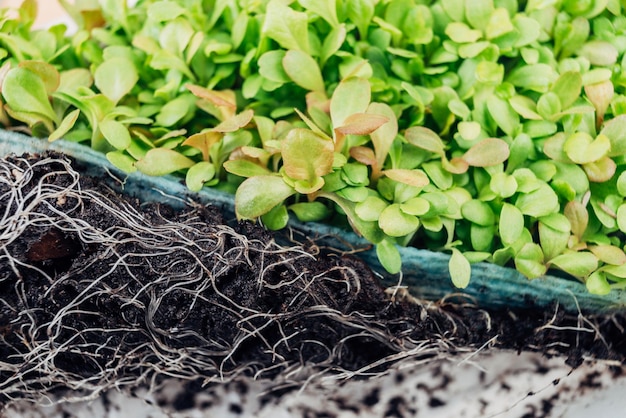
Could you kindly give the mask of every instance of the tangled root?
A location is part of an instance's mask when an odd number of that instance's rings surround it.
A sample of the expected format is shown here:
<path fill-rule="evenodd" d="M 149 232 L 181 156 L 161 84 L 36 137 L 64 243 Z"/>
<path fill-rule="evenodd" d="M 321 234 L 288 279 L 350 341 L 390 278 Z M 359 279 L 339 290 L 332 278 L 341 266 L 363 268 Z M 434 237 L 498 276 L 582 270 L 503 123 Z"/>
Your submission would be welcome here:
<path fill-rule="evenodd" d="M 352 258 L 327 257 L 303 246 L 282 247 L 254 225 L 228 226 L 212 207 L 190 207 L 178 213 L 156 204 L 140 206 L 138 202 L 120 197 L 98 179 L 81 177 L 67 158 L 48 154 L 40 159 L 21 157 L 0 160 L 0 389 L 0 401 L 15 399 L 38 401 L 60 391 L 71 391 L 75 399 L 92 398 L 111 388 L 144 386 L 155 387 L 165 377 L 207 383 L 227 381 L 241 375 L 263 378 L 280 377 L 281 381 L 298 384 L 329 373 L 340 378 L 368 375 L 379 372 L 389 363 L 409 356 L 418 359 L 439 356 L 447 341 L 421 337 L 415 320 L 426 313 L 405 312 L 400 304 L 391 304 L 367 267 Z"/>

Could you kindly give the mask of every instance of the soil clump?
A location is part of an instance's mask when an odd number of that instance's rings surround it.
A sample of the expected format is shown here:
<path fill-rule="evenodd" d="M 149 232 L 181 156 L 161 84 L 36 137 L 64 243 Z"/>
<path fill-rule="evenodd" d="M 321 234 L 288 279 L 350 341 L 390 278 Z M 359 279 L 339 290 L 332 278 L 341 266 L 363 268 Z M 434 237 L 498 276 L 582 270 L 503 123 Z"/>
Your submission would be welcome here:
<path fill-rule="evenodd" d="M 360 259 L 310 244 L 278 245 L 276 236 L 251 222 L 233 223 L 223 217 L 218 208 L 192 205 L 181 211 L 158 203 L 145 203 L 119 193 L 112 182 L 80 174 L 79 164 L 64 156 L 53 153 L 0 159 L 0 403 L 15 398 L 35 398 L 58 391 L 79 390 L 92 394 L 113 387 L 157 384 L 163 377 L 175 377 L 205 385 L 242 375 L 287 381 L 295 385 L 317 375 L 329 373 L 349 377 L 365 377 L 382 372 L 393 362 L 407 358 L 433 358 L 456 352 L 496 347 L 566 355 L 573 367 L 589 356 L 624 363 L 626 359 L 625 316 L 621 314 L 603 315 L 568 315 L 557 308 L 489 311 L 470 304 L 449 301 L 425 302 L 381 286 L 377 277 Z"/>

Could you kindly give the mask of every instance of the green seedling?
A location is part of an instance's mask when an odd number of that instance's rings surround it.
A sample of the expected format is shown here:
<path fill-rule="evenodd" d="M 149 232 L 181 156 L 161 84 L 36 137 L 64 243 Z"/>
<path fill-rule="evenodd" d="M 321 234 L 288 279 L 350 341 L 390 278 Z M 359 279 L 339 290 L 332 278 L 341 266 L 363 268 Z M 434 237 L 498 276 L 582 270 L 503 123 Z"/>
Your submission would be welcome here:
<path fill-rule="evenodd" d="M 157 175 L 171 174 L 184 178 L 191 191 L 210 186 L 235 193 L 236 211 L 240 219 L 258 219 L 274 230 L 285 226 L 292 215 L 303 221 L 326 221 L 348 226 L 374 244 L 383 268 L 394 274 L 402 270 L 398 247 L 408 245 L 450 253 L 451 280 L 461 289 L 471 283 L 471 262 L 483 261 L 512 266 L 531 279 L 557 268 L 585 283 L 590 292 L 601 294 L 626 287 L 623 235 L 626 231 L 626 21 L 622 3 L 613 0 L 545 2 L 474 0 L 395 1 L 273 0 L 266 2 L 179 0 L 167 1 L 145 0 L 130 9 L 123 0 L 93 3 L 61 1 L 79 26 L 75 34 L 66 34 L 63 25 L 35 31 L 36 3 L 28 0 L 16 18 L 1 10 L 0 37 L 1 122 L 7 129 L 26 129 L 35 136 L 81 142 L 103 152 L 119 169 Z"/>

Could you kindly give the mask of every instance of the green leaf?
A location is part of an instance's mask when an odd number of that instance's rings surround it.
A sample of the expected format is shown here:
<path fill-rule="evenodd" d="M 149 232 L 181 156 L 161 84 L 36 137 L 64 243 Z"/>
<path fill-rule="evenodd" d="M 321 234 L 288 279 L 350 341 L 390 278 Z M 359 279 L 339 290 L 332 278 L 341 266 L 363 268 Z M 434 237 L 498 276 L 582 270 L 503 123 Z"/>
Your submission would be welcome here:
<path fill-rule="evenodd" d="M 611 144 L 610 140 L 606 135 L 600 134 L 594 140 L 590 135 L 585 132 L 576 132 L 569 136 L 562 147 L 567 156 L 574 162 L 578 164 L 585 164 L 597 161 L 608 154 L 611 148 Z"/>
<path fill-rule="evenodd" d="M 473 43 L 479 40 L 482 36 L 482 31 L 480 30 L 470 28 L 468 25 L 462 22 L 451 22 L 446 26 L 445 33 L 452 41 L 459 43 Z"/>
<path fill-rule="evenodd" d="M 308 54 L 299 50 L 289 50 L 282 59 L 282 63 L 284 70 L 291 80 L 301 87 L 307 90 L 325 93 L 325 86 L 320 69 L 316 61 Z"/>
<path fill-rule="evenodd" d="M 136 168 L 143 173 L 152 176 L 161 176 L 175 172 L 184 169 L 188 168 L 194 165 L 194 161 L 183 155 L 175 151 L 164 148 L 155 148 L 148 151 L 144 157 L 135 163 Z"/>
<path fill-rule="evenodd" d="M 562 109 L 566 109 L 573 105 L 575 101 L 579 98 L 582 87 L 582 78 L 580 72 L 576 71 L 568 71 L 561 74 L 552 87 L 551 91 L 556 94 L 559 99 L 560 103 Z"/>
<path fill-rule="evenodd" d="M 588 212 L 586 208 L 582 203 L 575 201 L 571 201 L 566 204 L 564 211 L 564 214 L 570 222 L 572 233 L 579 238 L 581 238 L 585 232 L 589 221 L 589 216 Z"/>
<path fill-rule="evenodd" d="M 488 203 L 474 199 L 468 201 L 462 205 L 461 210 L 463 217 L 473 223 L 483 226 L 490 226 L 494 224 L 495 220 L 495 215 Z"/>
<path fill-rule="evenodd" d="M 602 262 L 607 264 L 616 265 L 622 265 L 626 264 L 626 255 L 623 249 L 612 245 L 596 245 L 594 246 L 589 246 L 588 249 Z"/>
<path fill-rule="evenodd" d="M 494 95 L 487 100 L 487 107 L 491 116 L 506 135 L 513 136 L 520 124 L 519 116 L 507 101 Z"/>
<path fill-rule="evenodd" d="M 452 253 L 449 262 L 449 270 L 451 279 L 455 287 L 463 289 L 468 286 L 471 278 L 471 265 L 467 259 L 458 249 L 452 248 Z"/>
<path fill-rule="evenodd" d="M 132 173 L 138 170 L 135 166 L 136 160 L 127 154 L 121 151 L 111 151 L 106 154 L 107 160 L 113 165 L 126 173 Z"/>
<path fill-rule="evenodd" d="M 619 206 L 616 216 L 617 214 L 617 224 L 619 228 L 619 230 L 626 233 L 626 204 L 623 204 Z"/>
<path fill-rule="evenodd" d="M 473 222 L 470 227 L 470 241 L 473 249 L 480 252 L 491 251 L 495 232 L 495 225 L 482 226 Z"/>
<path fill-rule="evenodd" d="M 608 282 L 604 273 L 599 271 L 595 271 L 586 279 L 585 284 L 587 289 L 591 294 L 600 295 L 607 295 L 611 292 L 611 288 Z"/>
<path fill-rule="evenodd" d="M 506 9 L 499 7 L 494 10 L 491 15 L 487 26 L 485 29 L 485 34 L 487 39 L 492 40 L 510 33 L 516 30 L 510 18 L 509 13 Z"/>
<path fill-rule="evenodd" d="M 185 13 L 185 9 L 174 1 L 166 0 L 157 1 L 149 5 L 147 10 L 147 14 L 148 18 L 157 22 L 160 22 L 172 20 Z"/>
<path fill-rule="evenodd" d="M 327 192 L 320 192 L 318 196 L 321 197 L 326 198 L 334 202 L 341 208 L 348 218 L 352 227 L 354 228 L 357 233 L 361 235 L 370 242 L 376 244 L 380 243 L 384 239 L 384 235 L 377 222 L 364 221 L 359 218 L 355 211 L 355 204 L 336 194 Z"/>
<path fill-rule="evenodd" d="M 370 103 L 371 95 L 371 90 L 370 83 L 365 79 L 354 77 L 341 81 L 333 93 L 330 104 L 330 111 L 333 128 L 343 126 L 347 118 L 354 114 L 365 113 Z"/>
<path fill-rule="evenodd" d="M 281 50 L 272 50 L 264 53 L 258 60 L 259 72 L 264 78 L 282 84 L 291 81 L 291 79 L 283 67 L 283 60 L 286 55 L 286 52 Z"/>
<path fill-rule="evenodd" d="M 408 142 L 413 145 L 422 149 L 429 151 L 438 155 L 444 155 L 446 146 L 440 136 L 430 129 L 419 126 L 415 126 L 406 130 L 405 135 Z"/>
<path fill-rule="evenodd" d="M 357 26 L 361 39 L 368 39 L 368 30 L 375 12 L 374 3 L 370 0 L 354 0 L 346 2 L 346 6 L 348 18 Z"/>
<path fill-rule="evenodd" d="M 538 227 L 540 243 L 546 260 L 550 260 L 562 253 L 567 247 L 570 236 L 570 224 L 568 219 L 562 214 L 553 214 L 540 218 Z"/>
<path fill-rule="evenodd" d="M 393 242 L 392 243 L 389 239 L 385 239 L 376 245 L 376 252 L 378 259 L 383 267 L 388 273 L 392 274 L 396 274 L 400 272 L 402 265 L 401 255 Z"/>
<path fill-rule="evenodd" d="M 327 206 L 320 202 L 315 201 L 313 202 L 302 202 L 293 204 L 288 207 L 288 209 L 294 212 L 299 220 L 303 222 L 315 222 L 320 221 L 330 215 L 330 211 Z"/>
<path fill-rule="evenodd" d="M 505 245 L 511 245 L 517 241 L 521 237 L 524 230 L 524 218 L 522 212 L 516 207 L 508 203 L 504 203 L 501 210 L 499 222 L 499 234 L 502 241 Z"/>
<path fill-rule="evenodd" d="M 25 68 L 18 67 L 8 71 L 2 83 L 2 94 L 8 106 L 15 112 L 21 112 L 38 114 L 53 121 L 58 119 L 49 101 L 44 81 L 37 75 L 31 71 Z"/>
<path fill-rule="evenodd" d="M 389 203 L 382 199 L 378 197 L 374 196 L 368 196 L 365 200 L 356 204 L 355 208 L 355 212 L 362 220 L 367 221 L 377 222 L 379 220 L 380 216 L 383 211 L 389 204 Z"/>
<path fill-rule="evenodd" d="M 299 3 L 306 9 L 316 14 L 321 17 L 329 23 L 333 28 L 339 25 L 336 8 L 336 0 L 298 0 Z"/>
<path fill-rule="evenodd" d="M 156 123 L 161 126 L 166 127 L 171 127 L 188 117 L 191 113 L 195 105 L 196 98 L 191 94 L 185 94 L 179 96 L 165 104 L 160 110 L 156 118 Z"/>
<path fill-rule="evenodd" d="M 69 132 L 74 126 L 80 114 L 80 109 L 76 109 L 69 113 L 63 120 L 56 130 L 52 132 L 49 136 L 48 140 L 51 142 L 55 141 L 61 138 Z"/>
<path fill-rule="evenodd" d="M 510 154 L 510 151 L 507 143 L 501 139 L 495 138 L 487 138 L 475 144 L 461 158 L 471 166 L 482 167 L 487 167 L 499 164 L 507 160 Z"/>
<path fill-rule="evenodd" d="M 596 256 L 590 252 L 572 252 L 559 255 L 550 260 L 550 264 L 576 277 L 581 278 L 587 277 L 598 268 L 598 260 Z"/>
<path fill-rule="evenodd" d="M 407 185 L 420 188 L 425 186 L 429 184 L 430 182 L 427 175 L 421 170 L 417 169 L 410 170 L 408 169 L 388 169 L 383 172 L 384 175 L 393 180 Z"/>
<path fill-rule="evenodd" d="M 126 95 L 131 91 L 138 81 L 139 77 L 137 71 L 133 62 L 126 58 L 122 57 L 114 57 L 104 62 L 96 68 L 94 75 L 95 84 L 102 93 L 113 102 L 117 103 Z"/>
<path fill-rule="evenodd" d="M 592 40 L 585 43 L 582 48 L 578 51 L 578 55 L 587 58 L 592 65 L 597 66 L 603 66 L 607 67 L 615 64 L 620 56 L 620 52 L 615 45 L 609 42 L 600 40 Z"/>
<path fill-rule="evenodd" d="M 322 67 L 330 58 L 334 56 L 339 49 L 340 49 L 346 38 L 347 34 L 346 26 L 342 22 L 342 24 L 335 28 L 328 34 L 324 40 L 320 53 L 320 63 Z M 348 3 L 351 4 L 352 2 Z"/>
<path fill-rule="evenodd" d="M 262 33 L 275 41 L 287 50 L 299 50 L 309 54 L 310 50 L 308 28 L 308 17 L 306 13 L 296 11 L 289 7 L 282 0 L 272 0 L 267 4 L 265 19 L 262 29 Z"/>
<path fill-rule="evenodd" d="M 375 152 L 378 168 L 383 166 L 391 147 L 398 134 L 398 120 L 393 110 L 389 105 L 382 103 L 371 103 L 367 110 L 367 114 L 378 115 L 387 118 L 387 122 L 371 133 L 370 136 Z"/>
<path fill-rule="evenodd" d="M 52 65 L 48 63 L 41 61 L 24 61 L 19 64 L 20 68 L 24 68 L 34 73 L 40 77 L 44 83 L 48 95 L 52 94 L 59 87 L 60 81 L 60 75 L 57 69 Z"/>
<path fill-rule="evenodd" d="M 412 215 L 409 215 L 403 212 L 399 204 L 391 204 L 384 209 L 381 213 L 378 222 L 379 227 L 388 235 L 394 237 L 402 237 L 413 233 L 419 228 L 420 224 L 418 218 Z"/>
<path fill-rule="evenodd" d="M 131 137 L 128 128 L 120 122 L 113 120 L 102 120 L 98 126 L 100 131 L 107 141 L 114 147 L 119 150 L 125 150 L 131 145 Z"/>
<path fill-rule="evenodd" d="M 294 188 L 286 184 L 281 176 L 269 175 L 257 176 L 246 179 L 237 189 L 235 197 L 235 207 L 237 215 L 239 219 L 255 219 L 268 212 L 295 193 Z"/>
<path fill-rule="evenodd" d="M 538 244 L 530 243 L 526 243 L 514 257 L 515 266 L 518 271 L 530 279 L 541 277 L 546 273 L 547 269 L 544 263 L 544 257 L 541 249 Z"/>
<path fill-rule="evenodd" d="M 542 64 L 537 64 L 522 66 L 510 72 L 507 78 L 507 81 L 514 85 L 523 89 L 533 90 L 542 93 L 548 91 L 548 87 L 555 81 L 556 77 L 555 70 L 550 65 L 541 63 Z"/>
<path fill-rule="evenodd" d="M 286 174 L 292 178 L 298 180 L 305 180 L 312 181 L 317 177 L 323 176 L 331 172 L 334 158 L 334 147 L 332 142 L 326 138 L 307 129 L 296 128 L 291 130 L 283 142 L 281 151 Z"/>
<path fill-rule="evenodd" d="M 263 175 L 267 175 L 271 173 L 268 169 L 257 164 L 251 161 L 242 159 L 238 159 L 234 160 L 230 160 L 223 163 L 224 169 L 230 173 L 234 174 L 241 177 L 245 177 L 245 178 Z"/>
<path fill-rule="evenodd" d="M 604 135 L 609 138 L 611 146 L 609 156 L 612 157 L 620 156 L 626 154 L 626 115 L 619 115 L 605 123 L 600 135 Z"/>
<path fill-rule="evenodd" d="M 494 7 L 493 0 L 465 0 L 465 10 L 466 18 L 472 27 L 481 30 L 485 29 L 488 25 L 493 12 L 494 12 Z"/>
<path fill-rule="evenodd" d="M 531 192 L 519 196 L 515 203 L 522 213 L 529 216 L 536 217 L 546 216 L 559 210 L 559 204 L 558 197 L 554 191 L 549 185 L 542 183 L 539 188 Z"/>
<path fill-rule="evenodd" d="M 279 230 L 284 228 L 287 226 L 289 219 L 289 215 L 287 209 L 285 205 L 278 205 L 266 213 L 261 216 L 261 220 L 263 224 L 267 229 L 272 230 Z"/>
<path fill-rule="evenodd" d="M 428 200 L 418 196 L 407 200 L 400 204 L 400 207 L 403 212 L 410 215 L 419 216 L 425 215 L 429 212 L 431 208 L 430 203 Z"/>
<path fill-rule="evenodd" d="M 507 198 L 512 196 L 516 193 L 518 185 L 516 179 L 512 176 L 505 173 L 497 173 L 492 176 L 490 183 L 490 189 L 499 196 L 503 198 Z"/>
<path fill-rule="evenodd" d="M 208 182 L 214 178 L 215 174 L 215 169 L 213 164 L 209 162 L 204 161 L 195 164 L 188 169 L 186 176 L 186 182 L 187 186 L 191 191 L 196 192 L 200 191 L 204 186 L 204 184 Z"/>

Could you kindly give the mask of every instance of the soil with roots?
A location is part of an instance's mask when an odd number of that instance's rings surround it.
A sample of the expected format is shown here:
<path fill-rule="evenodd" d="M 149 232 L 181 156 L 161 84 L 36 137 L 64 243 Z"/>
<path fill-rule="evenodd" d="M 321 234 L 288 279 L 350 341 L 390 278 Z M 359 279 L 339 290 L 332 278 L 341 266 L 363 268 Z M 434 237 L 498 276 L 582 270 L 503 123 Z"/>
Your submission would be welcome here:
<path fill-rule="evenodd" d="M 120 194 L 107 182 L 80 174 L 80 168 L 69 158 L 56 154 L 0 158 L 0 403 L 15 399 L 33 399 L 67 390 L 89 397 L 111 388 L 159 385 L 160 380 L 173 377 L 196 383 L 197 387 L 233 379 L 240 375 L 277 380 L 281 387 L 297 386 L 323 375 L 340 379 L 372 376 L 384 372 L 392 364 L 405 358 L 423 362 L 455 353 L 497 347 L 565 355 L 574 367 L 587 357 L 610 359 L 623 364 L 626 359 L 625 316 L 617 314 L 604 316 L 568 315 L 557 308 L 548 311 L 531 307 L 524 311 L 489 311 L 469 304 L 419 301 L 395 289 L 383 289 L 377 277 L 359 258 L 309 244 L 278 245 L 275 236 L 253 223 L 228 223 L 217 208 L 191 204 L 184 210 L 175 210 L 163 205 L 142 203 Z"/>

